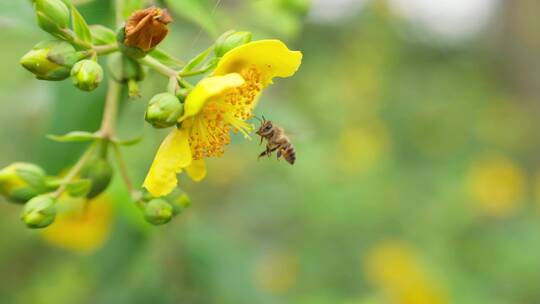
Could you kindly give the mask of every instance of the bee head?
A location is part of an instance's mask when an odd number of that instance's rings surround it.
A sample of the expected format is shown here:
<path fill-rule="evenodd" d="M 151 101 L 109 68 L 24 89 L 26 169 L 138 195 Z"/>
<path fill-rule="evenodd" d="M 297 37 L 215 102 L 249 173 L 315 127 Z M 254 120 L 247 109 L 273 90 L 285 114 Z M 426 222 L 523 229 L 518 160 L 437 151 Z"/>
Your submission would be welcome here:
<path fill-rule="evenodd" d="M 273 126 L 272 121 L 268 120 L 266 120 L 263 116 L 263 119 L 259 128 L 257 132 L 256 133 L 261 136 L 264 136 L 269 134 L 272 132 Z"/>

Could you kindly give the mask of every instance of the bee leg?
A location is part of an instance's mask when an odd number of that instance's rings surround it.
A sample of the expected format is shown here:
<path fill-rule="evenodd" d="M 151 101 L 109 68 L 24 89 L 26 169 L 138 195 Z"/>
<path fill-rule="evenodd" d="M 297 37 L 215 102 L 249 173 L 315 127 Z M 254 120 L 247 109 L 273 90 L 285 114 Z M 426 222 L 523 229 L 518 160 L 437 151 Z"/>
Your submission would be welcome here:
<path fill-rule="evenodd" d="M 263 142 L 264 137 L 260 136 L 260 141 L 259 145 L 261 145 Z"/>
<path fill-rule="evenodd" d="M 270 157 L 271 153 L 276 150 L 274 149 L 269 149 L 271 148 L 267 145 L 266 149 L 262 152 L 260 154 L 258 157 L 259 158 L 265 156 L 266 156 Z"/>
<path fill-rule="evenodd" d="M 258 157 L 259 160 L 262 156 L 264 156 L 268 154 L 268 150 L 264 150 Z"/>
<path fill-rule="evenodd" d="M 278 150 L 276 156 L 277 154 L 277 160 L 279 160 L 282 155 L 282 150 L 280 149 Z"/>

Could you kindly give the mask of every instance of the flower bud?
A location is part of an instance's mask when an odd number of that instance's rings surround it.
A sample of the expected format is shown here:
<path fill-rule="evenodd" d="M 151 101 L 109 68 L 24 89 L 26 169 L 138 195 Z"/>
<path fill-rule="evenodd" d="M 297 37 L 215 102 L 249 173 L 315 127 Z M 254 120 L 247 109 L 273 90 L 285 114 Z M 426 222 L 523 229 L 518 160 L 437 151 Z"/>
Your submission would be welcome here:
<path fill-rule="evenodd" d="M 219 37 L 216 41 L 214 50 L 216 57 L 221 57 L 231 50 L 235 48 L 250 42 L 252 38 L 251 32 L 243 31 L 236 32 L 234 31 L 228 31 Z"/>
<path fill-rule="evenodd" d="M 173 208 L 168 202 L 163 199 L 154 199 L 150 201 L 145 205 L 144 210 L 144 214 L 146 221 L 154 225 L 161 225 L 167 223 L 172 219 L 173 215 Z"/>
<path fill-rule="evenodd" d="M 20 61 L 22 66 L 34 74 L 35 74 L 38 79 L 55 81 L 62 80 L 69 77 L 72 66 L 80 59 L 84 56 L 84 54 L 76 51 L 74 47 L 67 42 L 59 40 L 51 40 L 38 43 L 33 49 L 22 57 Z"/>
<path fill-rule="evenodd" d="M 40 194 L 50 189 L 46 185 L 46 176 L 44 171 L 39 166 L 28 163 L 16 162 L 0 170 L 0 194 L 6 197 L 10 201 L 17 203 L 23 203 Z"/>
<path fill-rule="evenodd" d="M 66 33 L 62 30 L 68 29 L 70 22 L 70 12 L 68 7 L 63 1 L 59 0 L 34 0 L 34 9 L 36 13 L 37 22 L 39 27 L 53 35 L 60 38 L 66 38 Z"/>
<path fill-rule="evenodd" d="M 24 222 L 29 228 L 43 228 L 48 226 L 55 220 L 56 214 L 55 201 L 51 196 L 47 195 L 41 195 L 35 197 L 29 201 L 25 204 L 21 218 Z"/>
<path fill-rule="evenodd" d="M 178 118 L 183 114 L 183 105 L 176 96 L 170 93 L 161 93 L 154 96 L 150 101 L 147 108 L 145 116 L 145 120 L 149 123 L 156 128 L 165 128 L 173 126 L 177 123 Z"/>
<path fill-rule="evenodd" d="M 121 51 L 132 58 L 142 58 L 163 40 L 166 36 L 168 32 L 167 26 L 172 20 L 172 19 L 166 10 L 154 7 L 151 7 L 146 9 L 135 11 L 128 19 L 124 28 L 120 29 L 117 38 Z"/>
<path fill-rule="evenodd" d="M 188 195 L 186 194 L 182 191 L 178 189 L 176 189 L 168 195 L 165 198 L 168 203 L 172 206 L 173 214 L 174 215 L 176 215 L 182 212 L 183 210 L 191 205 L 191 201 Z"/>
<path fill-rule="evenodd" d="M 89 179 L 91 182 L 91 186 L 90 190 L 87 194 L 86 197 L 90 199 L 95 197 L 102 193 L 107 188 L 110 183 L 113 174 L 113 170 L 109 162 L 105 158 L 101 157 L 96 157 L 88 162 L 81 170 L 80 177 L 84 179 Z"/>
<path fill-rule="evenodd" d="M 97 88 L 97 87 L 103 78 L 103 69 L 97 62 L 93 60 L 86 59 L 80 61 L 75 64 L 71 70 L 71 77 L 74 85 L 80 89 L 86 91 L 91 91 Z"/>

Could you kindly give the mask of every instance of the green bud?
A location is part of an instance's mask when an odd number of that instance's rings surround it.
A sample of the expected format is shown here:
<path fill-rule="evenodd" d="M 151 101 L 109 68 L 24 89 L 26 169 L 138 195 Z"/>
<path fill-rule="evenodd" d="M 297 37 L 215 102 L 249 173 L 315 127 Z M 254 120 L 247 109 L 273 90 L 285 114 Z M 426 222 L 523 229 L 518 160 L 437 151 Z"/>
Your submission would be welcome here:
<path fill-rule="evenodd" d="M 55 200 L 51 196 L 47 195 L 40 195 L 32 199 L 25 204 L 21 218 L 24 222 L 29 228 L 43 228 L 49 226 L 55 219 L 56 215 Z"/>
<path fill-rule="evenodd" d="M 49 190 L 48 186 L 46 184 L 46 176 L 44 171 L 39 166 L 28 163 L 16 162 L 0 170 L 0 194 L 4 196 L 10 201 L 17 203 L 24 203 L 36 196 Z"/>
<path fill-rule="evenodd" d="M 103 78 L 103 70 L 97 62 L 93 60 L 86 59 L 80 61 L 75 64 L 71 70 L 71 77 L 74 85 L 80 89 L 86 91 L 91 91 L 97 88 L 97 87 Z"/>
<path fill-rule="evenodd" d="M 49 33 L 59 38 L 67 38 L 67 34 L 63 31 L 69 28 L 70 20 L 70 11 L 67 5 L 63 1 L 59 0 L 34 0 L 34 9 L 36 14 L 37 22 L 40 28 Z"/>
<path fill-rule="evenodd" d="M 176 96 L 170 93 L 161 93 L 154 96 L 150 101 L 147 108 L 145 116 L 145 120 L 149 123 L 156 128 L 165 128 L 173 126 L 177 123 L 178 118 L 183 114 L 183 105 Z"/>
<path fill-rule="evenodd" d="M 95 197 L 102 193 L 107 188 L 110 183 L 113 174 L 113 170 L 109 162 L 105 158 L 101 157 L 96 157 L 88 162 L 81 170 L 80 177 L 84 179 L 88 179 L 91 180 L 91 188 L 86 197 L 90 199 Z"/>
<path fill-rule="evenodd" d="M 117 35 L 117 40 L 120 51 L 127 56 L 131 58 L 138 59 L 142 58 L 148 53 L 143 50 L 137 47 L 133 46 L 129 46 L 125 44 L 125 27 L 123 27 L 118 30 Z M 150 52 L 151 50 L 147 51 Z"/>
<path fill-rule="evenodd" d="M 34 46 L 34 48 L 22 57 L 20 61 L 22 66 L 34 74 L 35 74 L 38 79 L 55 81 L 62 80 L 69 77 L 72 66 L 85 55 L 84 54 L 76 51 L 74 47 L 69 43 L 61 40 L 50 40 L 41 42 Z"/>
<path fill-rule="evenodd" d="M 121 53 L 115 53 L 110 55 L 107 66 L 111 76 L 116 81 L 123 84 L 128 83 L 128 93 L 129 97 L 140 97 L 138 82 L 142 81 L 146 77 L 146 72 L 143 66 L 137 61 Z"/>
<path fill-rule="evenodd" d="M 231 50 L 235 48 L 250 42 L 252 38 L 252 32 L 242 31 L 237 32 L 235 31 L 228 31 L 223 34 L 216 40 L 215 45 L 214 51 L 216 57 L 221 57 Z"/>
<path fill-rule="evenodd" d="M 173 214 L 174 215 L 176 215 L 180 213 L 185 209 L 191 205 L 191 201 L 188 195 L 186 194 L 182 191 L 178 189 L 175 189 L 175 190 L 165 197 L 166 201 L 172 206 Z"/>
<path fill-rule="evenodd" d="M 148 202 L 144 207 L 144 214 L 146 221 L 154 225 L 161 225 L 167 223 L 172 219 L 173 215 L 173 208 L 168 202 L 163 199 L 154 199 Z"/>

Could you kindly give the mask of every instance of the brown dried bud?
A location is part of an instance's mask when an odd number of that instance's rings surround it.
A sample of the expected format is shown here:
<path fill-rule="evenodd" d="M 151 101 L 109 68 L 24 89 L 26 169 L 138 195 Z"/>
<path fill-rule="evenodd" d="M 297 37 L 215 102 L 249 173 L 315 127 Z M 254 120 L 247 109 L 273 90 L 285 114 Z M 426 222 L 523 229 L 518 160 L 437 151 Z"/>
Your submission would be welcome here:
<path fill-rule="evenodd" d="M 167 24 L 171 23 L 172 19 L 166 10 L 155 7 L 151 7 L 146 9 L 135 11 L 129 18 L 125 27 L 125 32 L 124 45 L 132 47 L 136 47 L 146 52 L 150 50 L 160 43 L 166 36 L 168 32 Z"/>

